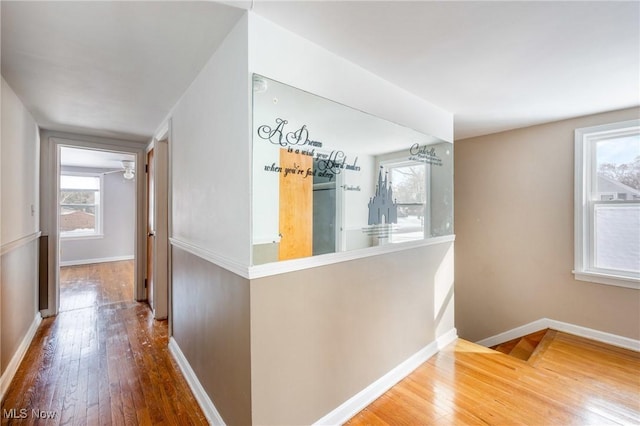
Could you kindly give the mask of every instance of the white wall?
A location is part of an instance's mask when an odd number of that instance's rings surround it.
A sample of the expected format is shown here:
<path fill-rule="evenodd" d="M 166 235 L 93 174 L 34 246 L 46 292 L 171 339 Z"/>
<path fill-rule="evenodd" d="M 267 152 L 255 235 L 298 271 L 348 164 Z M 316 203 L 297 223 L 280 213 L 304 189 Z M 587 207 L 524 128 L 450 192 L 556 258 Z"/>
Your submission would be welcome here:
<path fill-rule="evenodd" d="M 38 167 L 39 145 L 38 128 L 33 118 L 7 83 L 2 78 L 2 185 L 2 215 L 1 242 L 5 244 L 19 239 L 38 231 L 39 221 L 39 171 Z"/>
<path fill-rule="evenodd" d="M 38 129 L 35 121 L 6 81 L 2 77 L 1 96 L 1 192 L 0 215 L 2 219 L 0 237 L 1 247 L 0 310 L 1 314 L 0 325 L 0 398 L 8 385 L 26 349 L 38 323 L 38 255 L 39 217 L 39 142 Z"/>
<path fill-rule="evenodd" d="M 61 266 L 78 264 L 93 263 L 102 261 L 117 260 L 134 257 L 135 223 L 135 180 L 127 180 L 123 178 L 121 173 L 104 174 L 103 182 L 102 205 L 103 236 L 99 238 L 89 238 L 61 239 L 60 247 L 61 251 L 60 262 Z M 99 169 L 75 168 L 67 168 L 64 170 L 88 172 L 103 172 Z M 144 174 L 139 174 L 137 179 L 143 178 Z"/>
<path fill-rule="evenodd" d="M 172 177 L 172 238 L 206 251 L 229 263 L 248 266 L 250 255 L 250 201 L 251 197 L 250 174 L 250 95 L 251 85 L 247 70 L 247 19 L 245 15 L 236 25 L 174 108 L 172 114 L 171 163 Z"/>
<path fill-rule="evenodd" d="M 388 82 L 366 70 L 299 36 L 253 13 L 249 13 L 250 60 L 249 70 L 292 86 L 360 110 L 447 141 L 453 141 L 453 115 L 446 111 Z"/>

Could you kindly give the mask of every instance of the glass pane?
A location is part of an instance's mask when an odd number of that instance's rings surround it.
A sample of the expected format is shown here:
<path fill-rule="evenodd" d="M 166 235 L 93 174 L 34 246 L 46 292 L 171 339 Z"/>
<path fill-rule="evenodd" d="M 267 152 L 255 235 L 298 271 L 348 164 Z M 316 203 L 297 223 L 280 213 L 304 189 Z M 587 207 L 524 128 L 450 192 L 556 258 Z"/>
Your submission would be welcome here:
<path fill-rule="evenodd" d="M 253 265 L 377 246 L 386 244 L 453 234 L 453 153 L 452 144 L 433 137 L 260 76 L 254 76 L 254 81 L 259 81 L 253 99 L 253 208 L 252 221 Z"/>
<path fill-rule="evenodd" d="M 640 272 L 640 205 L 595 205 L 595 267 L 600 268 Z"/>
<path fill-rule="evenodd" d="M 393 195 L 396 202 L 400 204 L 409 203 L 417 203 L 422 204 L 426 201 L 425 181 L 426 183 L 425 171 L 426 167 L 424 164 L 396 167 L 390 168 L 390 182 L 393 189 Z"/>
<path fill-rule="evenodd" d="M 60 201 L 61 205 L 68 204 L 88 204 L 92 205 L 97 204 L 97 191 L 75 191 L 63 190 L 60 194 Z"/>
<path fill-rule="evenodd" d="M 96 232 L 95 225 L 95 206 L 70 206 L 66 205 L 61 207 L 60 218 L 60 231 L 65 234 L 83 234 Z"/>
<path fill-rule="evenodd" d="M 60 189 L 81 190 L 100 190 L 100 178 L 96 176 L 81 176 L 61 175 L 60 180 Z"/>
<path fill-rule="evenodd" d="M 603 140 L 596 142 L 596 156 L 597 178 L 594 187 L 594 200 L 626 200 L 631 201 L 640 200 L 640 134 Z"/>

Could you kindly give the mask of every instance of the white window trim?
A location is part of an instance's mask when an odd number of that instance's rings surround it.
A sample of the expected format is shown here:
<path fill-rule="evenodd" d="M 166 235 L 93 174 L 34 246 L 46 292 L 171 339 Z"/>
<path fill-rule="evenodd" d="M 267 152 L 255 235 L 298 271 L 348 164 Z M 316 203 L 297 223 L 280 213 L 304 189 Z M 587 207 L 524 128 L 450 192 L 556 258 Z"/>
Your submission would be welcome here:
<path fill-rule="evenodd" d="M 402 157 L 403 158 L 392 158 L 379 161 L 376 170 L 377 170 L 381 167 L 387 171 L 394 168 L 404 167 L 418 165 L 425 165 L 425 204 L 423 230 L 423 239 L 427 239 L 432 238 L 430 234 L 431 230 L 431 199 L 430 201 L 431 193 L 430 189 L 431 187 L 431 165 L 428 163 L 422 163 Z M 404 241 L 394 241 L 391 237 L 388 243 L 396 244 L 406 242 Z M 377 172 L 375 175 L 377 180 Z"/>
<path fill-rule="evenodd" d="M 592 267 L 594 250 L 592 238 L 591 223 L 593 223 L 592 210 L 590 203 L 596 203 L 589 200 L 591 189 L 590 171 L 595 167 L 594 145 L 597 141 L 615 136 L 622 136 L 640 131 L 640 119 L 578 129 L 575 130 L 575 180 L 574 209 L 575 219 L 574 224 L 575 252 L 574 257 L 575 261 L 573 274 L 576 280 L 586 281 L 635 289 L 640 289 L 640 274 Z"/>
<path fill-rule="evenodd" d="M 77 172 L 65 171 L 61 171 L 60 176 L 64 175 L 71 176 L 78 176 L 99 177 L 99 189 L 100 197 L 98 207 L 96 210 L 97 214 L 96 221 L 96 228 L 95 232 L 87 233 L 68 233 L 60 232 L 60 238 L 66 241 L 79 240 L 101 239 L 104 238 L 103 227 L 104 201 L 104 175 L 101 173 Z M 61 204 L 58 202 L 58 215 L 60 215 Z M 58 190 L 62 191 L 64 189 L 61 188 Z"/>

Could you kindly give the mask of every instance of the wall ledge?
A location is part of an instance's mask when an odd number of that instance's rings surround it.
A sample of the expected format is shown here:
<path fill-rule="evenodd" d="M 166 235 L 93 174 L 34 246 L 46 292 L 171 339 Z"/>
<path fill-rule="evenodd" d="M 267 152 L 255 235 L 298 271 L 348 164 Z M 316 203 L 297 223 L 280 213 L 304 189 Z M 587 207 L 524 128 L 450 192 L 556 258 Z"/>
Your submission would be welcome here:
<path fill-rule="evenodd" d="M 568 323 L 546 318 L 542 318 L 532 322 L 481 340 L 476 343 L 486 347 L 494 346 L 523 336 L 547 328 L 575 335 L 619 347 L 636 351 L 640 351 L 640 340 L 633 339 L 601 331 Z"/>
<path fill-rule="evenodd" d="M 171 245 L 181 249 L 208 262 L 212 263 L 240 276 L 248 279 L 247 265 L 225 257 L 194 244 L 172 237 L 170 237 L 169 240 Z"/>
<path fill-rule="evenodd" d="M 28 330 L 6 368 L 4 373 L 0 378 L 0 401 L 3 401 L 10 384 L 14 377 L 36 333 L 39 326 L 42 321 L 42 317 L 38 311 L 35 316 L 33 321 Z"/>
<path fill-rule="evenodd" d="M 199 381 L 196 374 L 191 367 L 188 361 L 182 352 L 179 346 L 173 337 L 170 337 L 168 347 L 171 354 L 178 365 L 183 375 L 205 415 L 210 425 L 225 426 L 225 423 L 218 411 L 205 390 Z"/>
<path fill-rule="evenodd" d="M 28 235 L 8 243 L 2 245 L 0 249 L 0 254 L 2 256 L 27 244 L 38 239 L 42 233 L 39 231 Z"/>
<path fill-rule="evenodd" d="M 244 264 L 220 255 L 209 250 L 173 237 L 169 238 L 171 245 L 181 249 L 204 260 L 221 267 L 246 279 L 255 279 L 292 272 L 349 261 L 364 258 L 403 251 L 423 247 L 447 243 L 455 241 L 455 234 L 416 241 L 385 245 L 329 254 L 252 266 L 248 266 Z"/>
<path fill-rule="evenodd" d="M 455 235 L 436 237 L 418 241 L 414 241 L 395 244 L 391 244 L 335 253 L 285 261 L 264 264 L 249 267 L 247 275 L 245 278 L 254 279 L 323 266 L 364 258 L 408 250 L 445 243 L 455 242 Z"/>
<path fill-rule="evenodd" d="M 443 348 L 457 339 L 457 330 L 453 328 L 394 368 L 332 411 L 314 423 L 314 425 L 332 425 L 343 424 L 369 405 L 379 397 L 429 359 Z"/>

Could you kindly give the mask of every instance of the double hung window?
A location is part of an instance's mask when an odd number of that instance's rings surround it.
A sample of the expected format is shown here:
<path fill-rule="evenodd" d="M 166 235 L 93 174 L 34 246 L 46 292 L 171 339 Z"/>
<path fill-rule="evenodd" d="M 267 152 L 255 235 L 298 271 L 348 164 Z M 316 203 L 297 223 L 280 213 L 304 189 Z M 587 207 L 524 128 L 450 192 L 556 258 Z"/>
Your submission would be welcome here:
<path fill-rule="evenodd" d="M 575 272 L 576 279 L 640 289 L 640 119 L 626 122 L 580 129 L 575 132 Z"/>
<path fill-rule="evenodd" d="M 63 173 L 60 177 L 60 220 L 59 225 L 61 237 L 65 238 L 76 237 L 95 237 L 102 235 L 101 220 L 101 198 L 102 180 L 99 175 L 72 175 Z"/>

